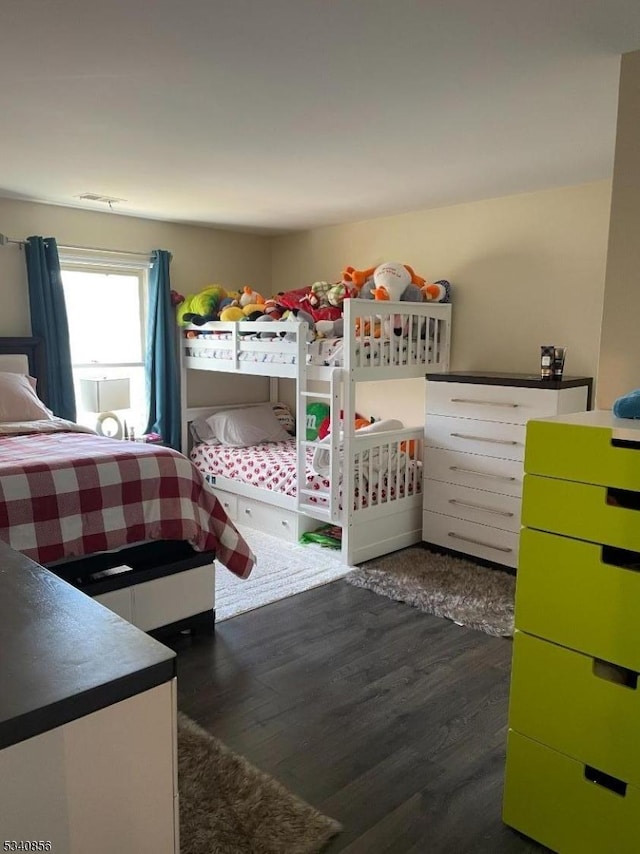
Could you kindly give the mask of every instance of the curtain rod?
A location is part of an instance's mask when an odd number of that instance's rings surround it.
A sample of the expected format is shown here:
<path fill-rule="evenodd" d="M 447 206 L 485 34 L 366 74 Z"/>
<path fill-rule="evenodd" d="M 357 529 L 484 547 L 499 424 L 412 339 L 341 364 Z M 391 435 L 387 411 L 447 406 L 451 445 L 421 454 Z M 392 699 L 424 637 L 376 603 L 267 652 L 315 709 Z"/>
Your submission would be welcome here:
<path fill-rule="evenodd" d="M 66 250 L 71 250 L 90 251 L 108 254 L 129 255 L 150 258 L 152 252 L 142 252 L 126 250 L 120 250 L 86 246 L 72 245 L 63 245 L 59 244 L 57 249 Z M 15 244 L 22 247 L 26 241 L 7 237 L 6 235 L 0 234 L 0 246 L 8 244 Z"/>

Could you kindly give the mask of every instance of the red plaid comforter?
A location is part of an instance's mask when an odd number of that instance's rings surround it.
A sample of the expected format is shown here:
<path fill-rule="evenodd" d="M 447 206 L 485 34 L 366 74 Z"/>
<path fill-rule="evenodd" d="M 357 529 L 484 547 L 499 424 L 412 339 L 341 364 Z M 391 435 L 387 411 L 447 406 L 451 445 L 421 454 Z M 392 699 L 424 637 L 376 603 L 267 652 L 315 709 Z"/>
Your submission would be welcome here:
<path fill-rule="evenodd" d="M 13 548 L 46 565 L 65 558 L 86 555 L 148 540 L 185 540 L 197 551 L 214 550 L 218 560 L 237 576 L 247 578 L 255 561 L 250 549 L 227 516 L 219 501 L 206 487 L 202 476 L 184 456 L 170 449 L 110 439 L 82 432 L 54 432 L 0 437 L 0 538 Z"/>

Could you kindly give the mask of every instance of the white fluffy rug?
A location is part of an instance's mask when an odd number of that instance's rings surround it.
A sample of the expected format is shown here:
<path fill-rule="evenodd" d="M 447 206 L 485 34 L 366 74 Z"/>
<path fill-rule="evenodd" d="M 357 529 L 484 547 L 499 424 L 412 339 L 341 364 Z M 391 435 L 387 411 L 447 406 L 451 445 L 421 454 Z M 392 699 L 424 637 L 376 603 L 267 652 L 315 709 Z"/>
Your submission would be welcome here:
<path fill-rule="evenodd" d="M 292 544 L 244 526 L 237 526 L 256 556 L 257 562 L 248 580 L 240 580 L 219 564 L 216 564 L 216 586 L 215 597 L 216 623 L 242 613 L 344 577 L 352 568 L 340 562 L 340 552 L 313 544 Z"/>

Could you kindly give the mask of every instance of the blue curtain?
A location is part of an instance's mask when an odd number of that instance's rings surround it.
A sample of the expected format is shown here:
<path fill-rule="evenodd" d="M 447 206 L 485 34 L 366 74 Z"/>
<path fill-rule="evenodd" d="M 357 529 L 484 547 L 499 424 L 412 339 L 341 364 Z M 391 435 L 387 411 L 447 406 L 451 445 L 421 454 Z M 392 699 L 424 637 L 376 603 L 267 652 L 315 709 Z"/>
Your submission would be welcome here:
<path fill-rule="evenodd" d="M 179 376 L 176 341 L 176 323 L 172 304 L 169 268 L 171 259 L 170 253 L 164 250 L 154 250 L 149 278 L 148 316 L 145 369 L 149 415 L 146 432 L 156 432 L 161 435 L 165 444 L 177 450 L 181 449 L 181 416 Z"/>
<path fill-rule="evenodd" d="M 56 240 L 51 237 L 44 239 L 38 235 L 27 238 L 25 246 L 32 334 L 44 341 L 46 364 L 47 404 L 57 416 L 73 421 L 76 419 L 76 406 L 71 361 L 68 323 Z"/>

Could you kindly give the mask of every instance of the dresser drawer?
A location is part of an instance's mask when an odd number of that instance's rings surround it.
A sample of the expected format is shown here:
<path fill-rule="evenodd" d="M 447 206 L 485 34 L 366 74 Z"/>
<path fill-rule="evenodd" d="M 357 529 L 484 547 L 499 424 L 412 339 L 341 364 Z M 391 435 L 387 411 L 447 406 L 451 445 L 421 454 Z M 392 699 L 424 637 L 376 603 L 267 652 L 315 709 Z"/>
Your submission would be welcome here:
<path fill-rule="evenodd" d="M 525 528 L 521 530 L 516 596 L 515 623 L 519 629 L 628 668 L 640 671 L 640 571 L 624 567 L 634 565 L 640 569 L 640 554 L 604 549 L 598 545 Z"/>
<path fill-rule="evenodd" d="M 424 509 L 436 513 L 444 514 L 517 533 L 520 529 L 521 498 L 489 492 L 482 490 L 428 479 L 424 480 Z"/>
<path fill-rule="evenodd" d="M 222 490 L 214 489 L 214 493 L 222 505 L 229 518 L 235 521 L 238 519 L 238 496 L 236 495 Z"/>
<path fill-rule="evenodd" d="M 594 425 L 586 421 L 582 424 L 552 420 L 530 422 L 527 427 L 525 470 L 529 473 L 604 486 L 633 490 L 640 484 L 640 444 L 613 445 L 614 435 L 611 427 Z M 604 415 L 596 412 L 587 414 L 595 417 Z"/>
<path fill-rule="evenodd" d="M 623 796 L 605 786 L 611 783 L 581 763 L 524 736 L 510 729 L 508 737 L 503 813 L 505 823 L 556 851 L 565 854 L 637 854 L 640 831 L 640 789 L 627 785 Z M 601 782 L 593 782 L 589 777 L 595 777 Z"/>
<path fill-rule="evenodd" d="M 637 502 L 638 510 L 622 506 L 615 506 L 608 502 L 623 500 L 618 496 L 612 496 L 606 487 L 526 474 L 524 480 L 522 522 L 528 527 L 634 551 L 640 551 L 640 492 L 628 495 L 629 500 Z"/>
<path fill-rule="evenodd" d="M 637 673 L 614 667 L 597 659 L 521 632 L 515 631 L 509 714 L 509 726 L 521 733 L 565 754 L 636 786 L 640 786 L 640 741 L 636 738 L 640 716 L 640 690 L 637 685 Z"/>
<path fill-rule="evenodd" d="M 513 460 L 523 460 L 524 454 L 526 426 L 436 415 L 428 415 L 425 424 L 425 446 Z"/>
<path fill-rule="evenodd" d="M 438 448 L 429 448 L 425 455 L 425 478 L 438 480 L 511 496 L 520 497 L 522 493 L 523 470 L 522 463 L 517 461 L 447 450 Z"/>
<path fill-rule="evenodd" d="M 215 594 L 215 568 L 213 563 L 131 586 L 132 600 L 133 623 L 143 630 L 147 631 L 179 621 L 214 608 Z"/>
<path fill-rule="evenodd" d="M 298 542 L 298 515 L 294 512 L 283 509 L 277 506 L 238 496 L 238 512 L 237 519 L 238 523 L 260 530 L 273 536 L 293 542 Z"/>
<path fill-rule="evenodd" d="M 438 513 L 425 510 L 423 514 L 423 539 L 427 542 L 507 566 L 515 568 L 517 561 L 519 534 L 499 529 Z"/>
<path fill-rule="evenodd" d="M 468 383 L 432 382 L 427 382 L 426 403 L 426 414 L 436 414 L 508 423 L 524 424 L 530 419 L 554 415 L 558 410 L 558 391 L 549 389 L 537 389 L 504 385 L 487 385 Z"/>

